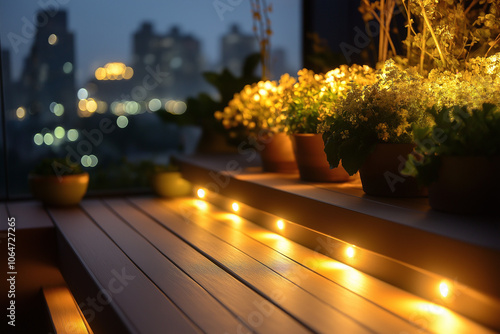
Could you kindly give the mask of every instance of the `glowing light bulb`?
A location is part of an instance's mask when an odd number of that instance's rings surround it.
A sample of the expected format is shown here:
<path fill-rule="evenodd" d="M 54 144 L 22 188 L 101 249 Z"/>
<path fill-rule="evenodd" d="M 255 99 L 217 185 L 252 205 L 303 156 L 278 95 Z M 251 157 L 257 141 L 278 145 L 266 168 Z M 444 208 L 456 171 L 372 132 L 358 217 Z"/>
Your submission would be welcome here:
<path fill-rule="evenodd" d="M 354 246 L 350 246 L 346 249 L 346 253 L 345 251 L 347 257 L 352 258 L 354 257 L 355 253 L 355 251 Z"/>
<path fill-rule="evenodd" d="M 439 288 L 440 293 L 443 297 L 447 297 L 449 293 L 449 287 L 447 283 L 443 281 L 443 282 L 440 283 Z"/>
<path fill-rule="evenodd" d="M 280 220 L 277 221 L 277 225 L 278 229 L 283 230 L 284 228 L 284 221 L 280 219 Z"/>
<path fill-rule="evenodd" d="M 232 206 L 233 211 L 237 212 L 238 210 L 239 212 L 239 207 L 238 203 L 234 202 L 233 201 Z"/>
<path fill-rule="evenodd" d="M 197 196 L 201 199 L 205 197 L 206 195 L 206 193 L 204 189 L 200 188 L 197 191 Z"/>

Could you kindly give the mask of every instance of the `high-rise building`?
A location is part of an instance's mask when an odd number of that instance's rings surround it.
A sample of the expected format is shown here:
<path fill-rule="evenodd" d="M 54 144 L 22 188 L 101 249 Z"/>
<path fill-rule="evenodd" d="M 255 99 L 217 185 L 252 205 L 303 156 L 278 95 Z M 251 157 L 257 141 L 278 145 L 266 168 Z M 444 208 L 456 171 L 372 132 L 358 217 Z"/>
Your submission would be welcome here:
<path fill-rule="evenodd" d="M 3 89 L 4 95 L 10 97 L 4 101 L 6 109 L 9 110 L 13 107 L 12 104 L 12 92 L 13 84 L 11 74 L 11 65 L 10 52 L 6 49 L 1 51 L 1 61 L 2 59 L 1 68 L 2 71 L 1 76 L 1 81 L 0 89 Z M 10 118 L 11 115 L 7 115 L 7 118 Z"/>
<path fill-rule="evenodd" d="M 134 70 L 134 83 L 144 88 L 147 93 L 147 98 L 183 98 L 194 95 L 201 89 L 202 81 L 201 73 L 203 68 L 203 62 L 199 40 L 188 34 L 182 34 L 179 28 L 175 26 L 165 35 L 156 34 L 151 23 L 144 23 L 138 31 L 133 35 L 133 59 L 132 66 Z"/>
<path fill-rule="evenodd" d="M 253 53 L 258 52 L 257 43 L 255 36 L 248 34 L 243 34 L 240 30 L 238 25 L 234 24 L 231 27 L 229 32 L 221 38 L 222 48 L 222 67 L 230 70 L 234 75 L 241 75 L 241 70 L 246 57 Z"/>
<path fill-rule="evenodd" d="M 22 74 L 20 85 L 24 91 L 26 99 L 26 106 L 28 113 L 34 117 L 39 126 L 46 126 L 63 122 L 70 125 L 77 118 L 76 109 L 75 77 L 74 72 L 75 67 L 74 35 L 67 29 L 67 13 L 63 11 L 40 11 L 37 15 L 37 22 L 46 22 L 38 26 L 31 49 L 30 53 L 25 60 L 25 64 Z"/>

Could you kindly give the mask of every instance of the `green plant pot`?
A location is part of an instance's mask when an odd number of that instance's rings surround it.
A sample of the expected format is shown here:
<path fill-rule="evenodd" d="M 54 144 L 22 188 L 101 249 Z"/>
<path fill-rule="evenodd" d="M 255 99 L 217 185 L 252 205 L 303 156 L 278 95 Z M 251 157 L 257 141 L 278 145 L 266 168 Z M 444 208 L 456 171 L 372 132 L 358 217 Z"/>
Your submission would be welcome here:
<path fill-rule="evenodd" d="M 461 157 L 448 156 L 442 157 L 438 180 L 429 186 L 429 204 L 433 209 L 446 212 L 460 214 L 480 214 L 492 212 L 499 209 L 500 201 L 500 195 L 499 191 L 500 187 L 500 157 L 491 158 L 481 157 Z"/>
<path fill-rule="evenodd" d="M 314 182 L 346 182 L 351 178 L 349 175 L 341 165 L 337 168 L 331 169 L 327 160 L 326 154 L 324 151 L 324 144 L 321 134 L 294 134 L 292 137 L 292 143 L 299 171 L 300 177 L 302 180 Z"/>
<path fill-rule="evenodd" d="M 295 173 L 298 171 L 290 137 L 284 133 L 277 133 L 258 142 L 262 149 L 260 152 L 261 159 L 262 161 L 263 171 L 267 172 L 284 173 Z"/>
<path fill-rule="evenodd" d="M 415 178 L 403 175 L 400 172 L 403 168 L 408 155 L 413 151 L 415 144 L 400 144 L 378 143 L 373 151 L 366 159 L 359 171 L 363 190 L 367 195 L 390 197 L 423 197 L 427 196 L 427 188 L 419 186 Z"/>
<path fill-rule="evenodd" d="M 156 194 L 161 197 L 176 197 L 187 196 L 192 194 L 192 184 L 188 181 L 183 178 L 180 172 L 160 172 L 153 175 L 152 182 L 152 186 L 155 193 Z"/>
<path fill-rule="evenodd" d="M 78 204 L 86 193 L 88 187 L 89 177 L 89 173 L 81 173 L 83 174 L 57 176 L 47 175 L 41 175 L 29 174 L 29 183 L 31 191 L 34 197 L 46 205 L 61 206 L 70 206 Z"/>

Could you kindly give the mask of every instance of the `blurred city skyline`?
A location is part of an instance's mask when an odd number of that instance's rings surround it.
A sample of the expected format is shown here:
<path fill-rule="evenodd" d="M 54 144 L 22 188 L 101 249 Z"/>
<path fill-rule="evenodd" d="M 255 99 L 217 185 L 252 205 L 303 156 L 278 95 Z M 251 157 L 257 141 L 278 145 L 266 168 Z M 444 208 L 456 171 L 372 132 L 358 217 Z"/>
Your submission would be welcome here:
<path fill-rule="evenodd" d="M 62 0 L 50 0 L 34 2 L 22 1 L 11 3 L 1 2 L 0 7 L 0 24 L 2 48 L 11 51 L 11 75 L 13 80 L 18 80 L 23 67 L 24 59 L 28 56 L 33 39 L 36 20 L 34 15 L 43 8 L 64 10 L 68 12 L 68 30 L 75 34 L 75 77 L 78 87 L 83 85 L 94 75 L 94 71 L 107 63 L 119 61 L 128 65 L 132 63 L 132 36 L 144 22 L 150 22 L 156 34 L 165 34 L 176 25 L 183 34 L 191 35 L 201 41 L 200 46 L 207 69 L 214 69 L 222 61 L 221 46 L 221 37 L 229 32 L 231 26 L 237 23 L 242 33 L 252 34 L 252 19 L 249 1 L 231 2 L 238 5 L 231 5 L 225 1 L 219 1 L 219 7 L 216 1 L 190 0 L 166 3 L 155 0 L 146 0 L 139 4 L 131 0 L 120 1 L 120 7 L 109 1 L 100 2 L 93 0 L 82 2 Z M 301 43 L 300 38 L 290 43 L 290 36 L 301 37 L 301 0 L 274 0 L 271 16 L 273 35 L 271 39 L 272 49 L 284 49 L 290 69 L 298 69 L 301 65 Z"/>

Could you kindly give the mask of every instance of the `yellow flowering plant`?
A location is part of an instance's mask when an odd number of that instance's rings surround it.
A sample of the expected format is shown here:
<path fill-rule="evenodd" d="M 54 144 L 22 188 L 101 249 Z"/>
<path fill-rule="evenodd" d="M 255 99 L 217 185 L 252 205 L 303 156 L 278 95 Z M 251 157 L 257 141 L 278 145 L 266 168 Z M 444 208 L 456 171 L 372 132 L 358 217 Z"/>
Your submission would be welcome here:
<path fill-rule="evenodd" d="M 247 85 L 238 93 L 234 94 L 233 98 L 223 110 L 215 112 L 215 118 L 220 121 L 224 127 L 229 133 L 230 138 L 234 138 L 241 135 L 259 137 L 266 134 L 284 132 L 287 130 L 284 120 L 284 116 L 281 112 L 284 102 L 283 97 L 284 91 L 294 83 L 295 79 L 284 73 L 279 82 L 273 81 L 260 81 L 251 85 Z"/>
<path fill-rule="evenodd" d="M 344 95 L 349 87 L 353 85 L 363 85 L 371 83 L 375 81 L 375 71 L 368 66 L 351 65 L 351 66 L 343 65 L 324 74 L 315 74 L 312 70 L 303 69 L 298 72 L 298 80 L 293 85 L 288 87 L 285 91 L 282 113 L 289 133 L 318 133 L 318 127 L 327 117 L 332 116 L 335 112 L 338 98 Z"/>
<path fill-rule="evenodd" d="M 428 79 L 431 92 L 435 95 L 436 107 L 466 106 L 470 109 L 476 109 L 481 108 L 484 103 L 500 105 L 500 53 L 487 57 L 478 57 L 470 59 L 463 70 L 454 72 L 446 70 L 434 69 L 429 73 Z"/>
<path fill-rule="evenodd" d="M 423 126 L 430 122 L 430 118 L 425 112 L 426 108 L 432 104 L 432 96 L 429 92 L 427 81 L 413 69 L 402 70 L 398 68 L 393 60 L 387 60 L 377 76 L 377 81 L 372 85 L 352 87 L 345 96 L 340 99 L 337 104 L 337 112 L 322 123 L 320 128 L 323 132 L 323 138 L 325 145 L 325 151 L 331 168 L 337 167 L 342 159 L 342 165 L 350 175 L 355 174 L 378 143 L 412 143 L 412 124 Z"/>

